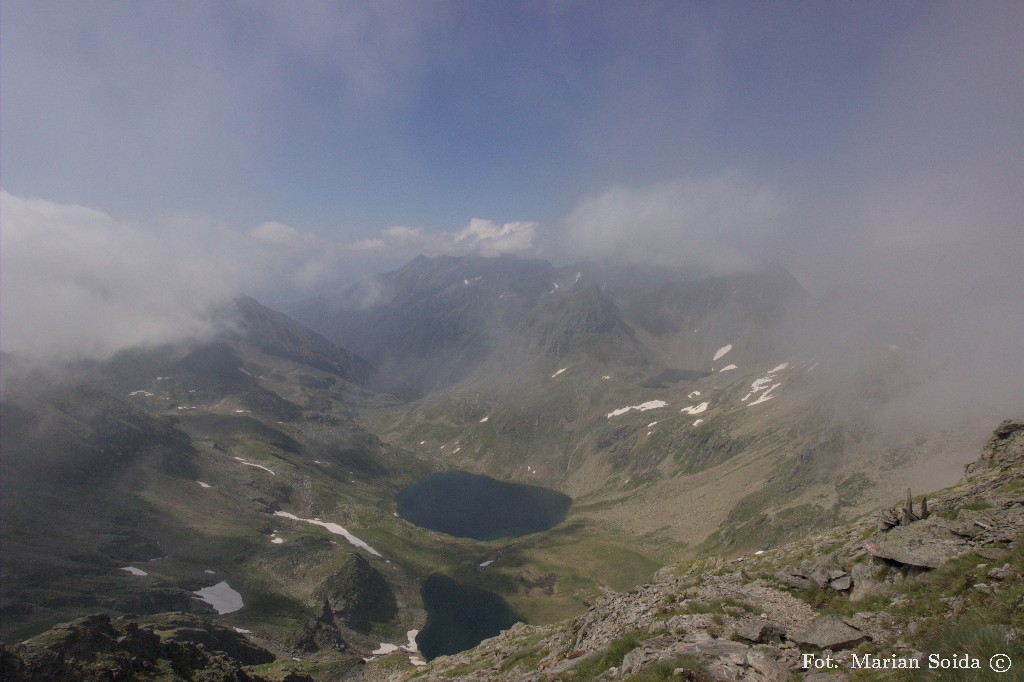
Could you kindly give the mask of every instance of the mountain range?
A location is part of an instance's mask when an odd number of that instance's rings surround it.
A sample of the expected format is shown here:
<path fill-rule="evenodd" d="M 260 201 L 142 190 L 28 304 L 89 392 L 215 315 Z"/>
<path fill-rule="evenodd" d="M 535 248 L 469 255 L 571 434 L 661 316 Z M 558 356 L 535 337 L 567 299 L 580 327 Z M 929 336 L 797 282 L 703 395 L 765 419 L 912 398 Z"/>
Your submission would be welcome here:
<path fill-rule="evenodd" d="M 422 588 L 437 574 L 496 596 L 532 628 L 589 612 L 605 594 L 629 592 L 669 563 L 749 556 L 843 526 L 901 498 L 908 486 L 921 493 L 951 485 L 983 442 L 982 429 L 881 429 L 879 418 L 895 408 L 913 347 L 877 341 L 854 372 L 835 366 L 834 354 L 800 339 L 800 322 L 816 315 L 819 305 L 786 270 L 772 265 L 726 275 L 584 262 L 561 267 L 537 259 L 420 256 L 403 267 L 333 295 L 301 301 L 278 313 L 245 296 L 221 310 L 221 333 L 203 342 L 126 350 L 107 360 L 45 366 L 4 355 L 0 440 L 0 545 L 3 549 L 0 636 L 17 660 L 5 658 L 5 679 L 43 679 L 56 673 L 33 657 L 47 642 L 96 640 L 104 655 L 65 674 L 68 679 L 102 679 L 103 670 L 176 670 L 181 680 L 202 673 L 209 679 L 376 679 L 417 674 L 426 665 L 415 639 L 431 616 Z M 573 497 L 566 521 L 544 532 L 483 541 L 421 528 L 397 516 L 397 493 L 432 473 L 456 470 L 555 489 Z M 202 642 L 210 660 L 185 651 L 187 642 Z M 139 651 L 118 648 L 119 636 L 138 643 Z M 164 644 L 135 635 L 140 627 Z"/>

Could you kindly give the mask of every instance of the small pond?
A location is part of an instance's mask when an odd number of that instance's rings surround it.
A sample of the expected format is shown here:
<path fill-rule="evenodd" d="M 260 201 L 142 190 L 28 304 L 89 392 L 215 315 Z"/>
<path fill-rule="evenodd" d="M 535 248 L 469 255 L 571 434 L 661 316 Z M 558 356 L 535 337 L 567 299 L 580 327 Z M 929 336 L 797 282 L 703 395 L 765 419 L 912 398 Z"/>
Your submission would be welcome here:
<path fill-rule="evenodd" d="M 546 530 L 564 521 L 572 501 L 570 497 L 554 490 L 538 486 L 503 482 L 489 477 L 461 471 L 435 473 L 418 481 L 400 492 L 397 497 L 397 512 L 400 517 L 416 525 L 456 536 L 485 540 L 518 536 Z"/>
<path fill-rule="evenodd" d="M 417 646 L 427 660 L 460 652 L 477 645 L 484 639 L 494 636 L 523 619 L 497 594 L 457 582 L 445 574 L 432 574 L 420 589 L 427 613 L 427 623 L 416 638 Z"/>

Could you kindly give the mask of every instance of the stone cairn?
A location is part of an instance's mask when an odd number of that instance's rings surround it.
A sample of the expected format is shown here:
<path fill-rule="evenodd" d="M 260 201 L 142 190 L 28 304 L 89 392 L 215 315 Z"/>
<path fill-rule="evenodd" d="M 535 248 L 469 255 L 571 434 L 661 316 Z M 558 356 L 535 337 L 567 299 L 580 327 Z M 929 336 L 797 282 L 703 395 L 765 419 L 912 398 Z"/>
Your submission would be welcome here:
<path fill-rule="evenodd" d="M 888 508 L 879 513 L 878 527 L 882 531 L 887 531 L 894 527 L 904 525 L 908 525 L 914 522 L 928 518 L 929 514 L 927 503 L 927 497 L 922 498 L 920 506 L 920 513 L 914 511 L 913 504 L 913 500 L 910 488 L 907 488 L 907 495 L 905 505 Z"/>

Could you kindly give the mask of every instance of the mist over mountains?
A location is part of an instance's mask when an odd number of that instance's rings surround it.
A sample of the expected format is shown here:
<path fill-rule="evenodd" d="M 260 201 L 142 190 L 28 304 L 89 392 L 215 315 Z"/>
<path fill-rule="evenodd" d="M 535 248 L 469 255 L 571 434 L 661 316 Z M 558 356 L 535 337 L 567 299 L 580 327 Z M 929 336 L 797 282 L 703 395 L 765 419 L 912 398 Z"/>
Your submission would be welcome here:
<path fill-rule="evenodd" d="M 160 628 L 167 615 L 212 618 L 258 636 L 264 661 L 299 651 L 334 674 L 352 674 L 356 662 L 416 641 L 420 628 L 428 657 L 461 650 L 496 632 L 459 623 L 460 612 L 440 609 L 427 587 L 440 583 L 498 618 L 481 620 L 501 629 L 518 619 L 541 623 L 586 608 L 607 585 L 626 590 L 675 557 L 747 551 L 829 528 L 875 508 L 908 487 L 927 489 L 952 483 L 991 421 L 982 404 L 964 405 L 965 385 L 951 398 L 927 393 L 954 374 L 918 357 L 929 345 L 916 335 L 878 339 L 866 327 L 841 346 L 812 333 L 833 311 L 778 264 L 730 272 L 585 261 L 565 266 L 511 256 L 418 256 L 396 271 L 290 307 L 295 319 L 244 296 L 213 306 L 207 333 L 56 361 L 51 354 L 3 354 L 2 537 L 7 563 L 2 599 L 6 639 L 39 633 L 49 621 L 111 611 Z M 563 504 L 554 524 L 521 538 L 456 539 L 399 517 L 398 493 L 439 470 L 469 472 L 542 491 L 538 484 L 556 488 Z M 411 643 L 404 655 L 419 670 L 421 653 Z M 445 649 L 448 629 L 459 630 L 457 649 Z M 194 594 L 220 594 L 201 606 Z M 213 649 L 231 658 L 235 643 Z"/>
<path fill-rule="evenodd" d="M 653 674 L 646 652 L 697 652 L 718 679 L 784 680 L 804 629 L 820 617 L 862 630 L 872 654 L 956 642 L 956 630 L 1024 638 L 1019 612 L 981 602 L 1022 599 L 1020 418 L 1024 415 L 1024 129 L 1018 120 L 1024 107 L 1024 5 L 1006 2 L 873 4 L 589 3 L 152 3 L 130 10 L 106 0 L 68 6 L 48 0 L 4 0 L 0 17 L 0 677 L 11 680 L 146 677 L 273 680 L 384 679 L 434 675 L 576 679 Z M 906 563 L 900 536 L 958 551 L 923 565 Z M 483 650 L 433 666 L 426 660 L 470 647 L 524 620 Z M 529 506 L 541 522 L 490 524 Z M 948 624 L 896 603 L 908 596 Z M 974 626 L 965 614 L 984 612 L 998 628 Z M 931 516 L 920 496 L 942 489 Z M 878 538 L 864 531 L 884 508 Z M 974 555 L 993 563 L 984 583 Z M 621 613 L 644 626 L 622 633 Z"/>

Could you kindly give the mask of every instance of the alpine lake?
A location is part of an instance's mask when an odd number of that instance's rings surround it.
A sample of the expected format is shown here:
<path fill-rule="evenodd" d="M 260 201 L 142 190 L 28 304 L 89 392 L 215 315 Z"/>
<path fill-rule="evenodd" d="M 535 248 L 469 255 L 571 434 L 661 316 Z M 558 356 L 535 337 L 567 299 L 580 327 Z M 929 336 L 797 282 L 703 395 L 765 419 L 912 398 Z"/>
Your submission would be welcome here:
<path fill-rule="evenodd" d="M 486 541 L 520 536 L 547 530 L 564 521 L 573 500 L 568 496 L 545 487 L 504 482 L 489 477 L 461 471 L 447 471 L 427 476 L 401 491 L 396 498 L 398 515 L 413 524 L 450 535 Z M 422 586 L 421 593 L 427 614 L 427 622 L 417 638 L 417 646 L 427 659 L 463 651 L 523 620 L 504 599 L 492 592 L 458 582 L 449 576 L 439 573 L 430 576 Z"/>

